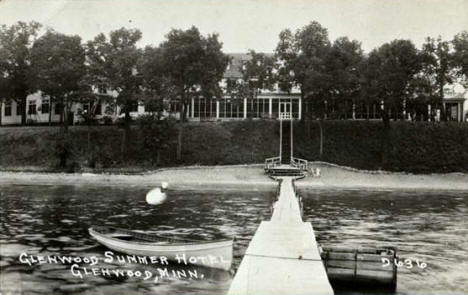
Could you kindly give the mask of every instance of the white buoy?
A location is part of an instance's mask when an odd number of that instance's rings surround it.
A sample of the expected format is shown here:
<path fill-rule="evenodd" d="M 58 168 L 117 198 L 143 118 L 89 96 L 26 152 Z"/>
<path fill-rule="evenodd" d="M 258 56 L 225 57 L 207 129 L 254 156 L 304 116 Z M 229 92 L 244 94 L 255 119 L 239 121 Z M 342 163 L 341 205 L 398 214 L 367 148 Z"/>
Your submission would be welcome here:
<path fill-rule="evenodd" d="M 157 205 L 161 204 L 165 201 L 167 197 L 165 192 L 168 187 L 168 183 L 166 182 L 162 182 L 161 187 L 157 187 L 149 191 L 146 196 L 146 202 L 149 204 L 153 205 Z"/>

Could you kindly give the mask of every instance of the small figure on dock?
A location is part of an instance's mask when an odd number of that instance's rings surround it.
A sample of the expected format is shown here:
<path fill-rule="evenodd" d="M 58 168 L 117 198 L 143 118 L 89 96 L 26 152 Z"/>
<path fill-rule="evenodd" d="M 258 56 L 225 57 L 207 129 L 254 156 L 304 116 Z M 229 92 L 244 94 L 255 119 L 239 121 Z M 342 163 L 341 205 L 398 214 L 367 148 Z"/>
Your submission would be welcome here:
<path fill-rule="evenodd" d="M 311 168 L 310 171 L 311 169 L 311 173 L 312 177 L 320 177 L 320 172 L 321 174 L 320 168 Z"/>
<path fill-rule="evenodd" d="M 158 205 L 163 203 L 167 198 L 166 192 L 168 187 L 168 183 L 166 182 L 161 182 L 161 187 L 157 187 L 148 192 L 146 196 L 146 202 L 151 205 Z"/>

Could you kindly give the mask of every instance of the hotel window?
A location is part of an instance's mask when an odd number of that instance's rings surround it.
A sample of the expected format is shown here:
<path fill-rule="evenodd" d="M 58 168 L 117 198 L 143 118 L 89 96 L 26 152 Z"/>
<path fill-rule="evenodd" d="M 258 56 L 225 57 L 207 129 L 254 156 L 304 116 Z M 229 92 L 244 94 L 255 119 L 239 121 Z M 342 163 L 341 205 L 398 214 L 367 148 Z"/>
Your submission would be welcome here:
<path fill-rule="evenodd" d="M 36 101 L 34 100 L 30 100 L 28 104 L 28 113 L 29 115 L 33 115 L 37 114 L 36 105 Z"/>
<path fill-rule="evenodd" d="M 50 105 L 50 100 L 48 99 L 44 99 L 43 101 L 42 99 L 41 109 L 41 113 L 45 114 L 49 113 Z"/>
<path fill-rule="evenodd" d="M 12 114 L 12 106 L 11 102 L 6 102 L 5 104 L 5 108 L 4 112 L 5 116 L 11 116 Z"/>

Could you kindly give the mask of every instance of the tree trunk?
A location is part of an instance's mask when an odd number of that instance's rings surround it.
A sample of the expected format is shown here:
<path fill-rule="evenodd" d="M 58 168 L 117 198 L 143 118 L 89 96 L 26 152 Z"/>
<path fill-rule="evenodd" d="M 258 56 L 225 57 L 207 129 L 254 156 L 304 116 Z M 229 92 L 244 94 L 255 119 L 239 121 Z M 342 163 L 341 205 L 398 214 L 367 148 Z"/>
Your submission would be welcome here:
<path fill-rule="evenodd" d="M 184 127 L 183 125 L 185 121 L 186 115 L 185 99 L 182 99 L 181 112 L 180 121 L 178 131 L 178 136 L 177 153 L 176 158 L 179 163 L 182 159 L 182 155 L 183 135 L 183 131 Z"/>
<path fill-rule="evenodd" d="M 69 154 L 68 133 L 68 109 L 66 103 L 63 103 L 62 106 L 61 113 L 62 123 L 60 129 L 62 134 L 59 139 L 63 141 L 60 144 L 60 148 L 61 150 L 59 152 L 60 164 L 59 164 L 61 168 L 65 168 L 67 165 L 67 161 Z"/>
<path fill-rule="evenodd" d="M 67 134 L 68 132 L 68 122 L 69 124 L 68 115 L 69 115 L 68 106 L 66 102 L 64 102 L 62 109 L 62 114 L 63 112 L 62 118 L 63 116 L 63 121 L 64 133 Z"/>
<path fill-rule="evenodd" d="M 129 109 L 130 108 L 126 107 L 124 122 L 124 131 L 122 136 L 121 147 L 121 154 L 122 160 L 125 160 L 127 155 L 129 139 L 130 131 L 130 114 Z"/>
<path fill-rule="evenodd" d="M 382 134 L 382 142 L 381 140 L 382 148 L 382 156 L 381 160 L 382 166 L 383 168 L 387 168 L 388 164 L 389 154 L 391 149 L 390 146 L 391 143 L 390 138 L 390 118 L 387 110 L 385 109 L 383 110 L 382 111 L 382 119 L 384 127 Z"/>
<path fill-rule="evenodd" d="M 21 125 L 25 125 L 26 123 L 27 114 L 26 105 L 26 96 L 22 97 L 20 102 L 21 114 Z"/>
<path fill-rule="evenodd" d="M 309 110 L 307 110 L 306 111 L 305 105 L 305 101 L 304 96 L 302 89 L 301 90 L 301 111 L 305 110 L 307 113 L 305 114 L 301 114 L 301 121 L 304 120 L 305 120 L 306 116 L 310 115 L 308 113 L 307 111 L 311 111 Z"/>
<path fill-rule="evenodd" d="M 322 159 L 323 153 L 323 134 L 322 119 L 319 119 L 318 122 L 319 126 L 320 138 L 319 157 L 320 161 Z"/>
<path fill-rule="evenodd" d="M 49 112 L 48 121 L 48 125 L 51 126 L 51 122 L 52 110 L 52 104 L 50 101 L 49 106 Z"/>
<path fill-rule="evenodd" d="M 89 121 L 88 120 L 87 136 L 87 151 L 88 155 L 90 155 L 90 151 L 91 137 L 91 125 Z"/>
<path fill-rule="evenodd" d="M 445 106 L 444 101 L 444 82 L 442 82 L 439 86 L 439 94 L 440 112 L 440 120 L 443 121 L 447 121 L 447 115 Z"/>
<path fill-rule="evenodd" d="M 180 119 L 179 128 L 177 136 L 177 153 L 176 158 L 178 162 L 182 161 L 182 147 L 184 136 L 184 124 L 185 122 L 187 109 L 185 103 L 186 105 L 185 96 L 185 91 L 182 95 L 181 104 L 182 102 L 180 113 Z"/>

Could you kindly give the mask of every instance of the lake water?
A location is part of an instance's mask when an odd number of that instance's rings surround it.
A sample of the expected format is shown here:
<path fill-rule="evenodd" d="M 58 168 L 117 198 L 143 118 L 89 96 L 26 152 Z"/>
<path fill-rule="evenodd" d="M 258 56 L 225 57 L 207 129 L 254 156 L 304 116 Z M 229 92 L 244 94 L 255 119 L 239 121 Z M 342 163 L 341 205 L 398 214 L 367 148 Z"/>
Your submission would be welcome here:
<path fill-rule="evenodd" d="M 167 202 L 159 206 L 146 205 L 145 195 L 150 187 L 130 187 L 126 188 L 61 186 L 5 186 L 0 188 L 1 294 L 225 294 L 247 246 L 260 222 L 269 219 L 271 202 L 276 192 L 203 192 L 197 191 L 171 192 Z M 300 191 L 304 201 L 304 219 L 312 222 L 319 243 L 324 245 L 369 246 L 396 246 L 400 257 L 420 260 L 428 265 L 425 269 L 413 268 L 398 268 L 398 294 L 445 294 L 449 293 L 468 294 L 468 193 L 442 192 L 438 193 L 416 192 Z M 133 277 L 117 278 L 102 276 L 86 276 L 82 279 L 71 274 L 69 265 L 47 263 L 30 266 L 19 261 L 18 255 L 23 252 L 39 255 L 73 255 L 83 257 L 102 257 L 107 248 L 98 245 L 88 234 L 88 228 L 93 225 L 106 225 L 166 233 L 181 236 L 202 236 L 214 238 L 226 235 L 235 237 L 233 270 L 229 272 L 197 267 L 198 272 L 203 274 L 203 279 L 180 279 L 173 277 L 156 282 Z M 137 264 L 115 265 L 100 261 L 94 268 L 123 268 L 144 271 L 154 266 Z"/>

